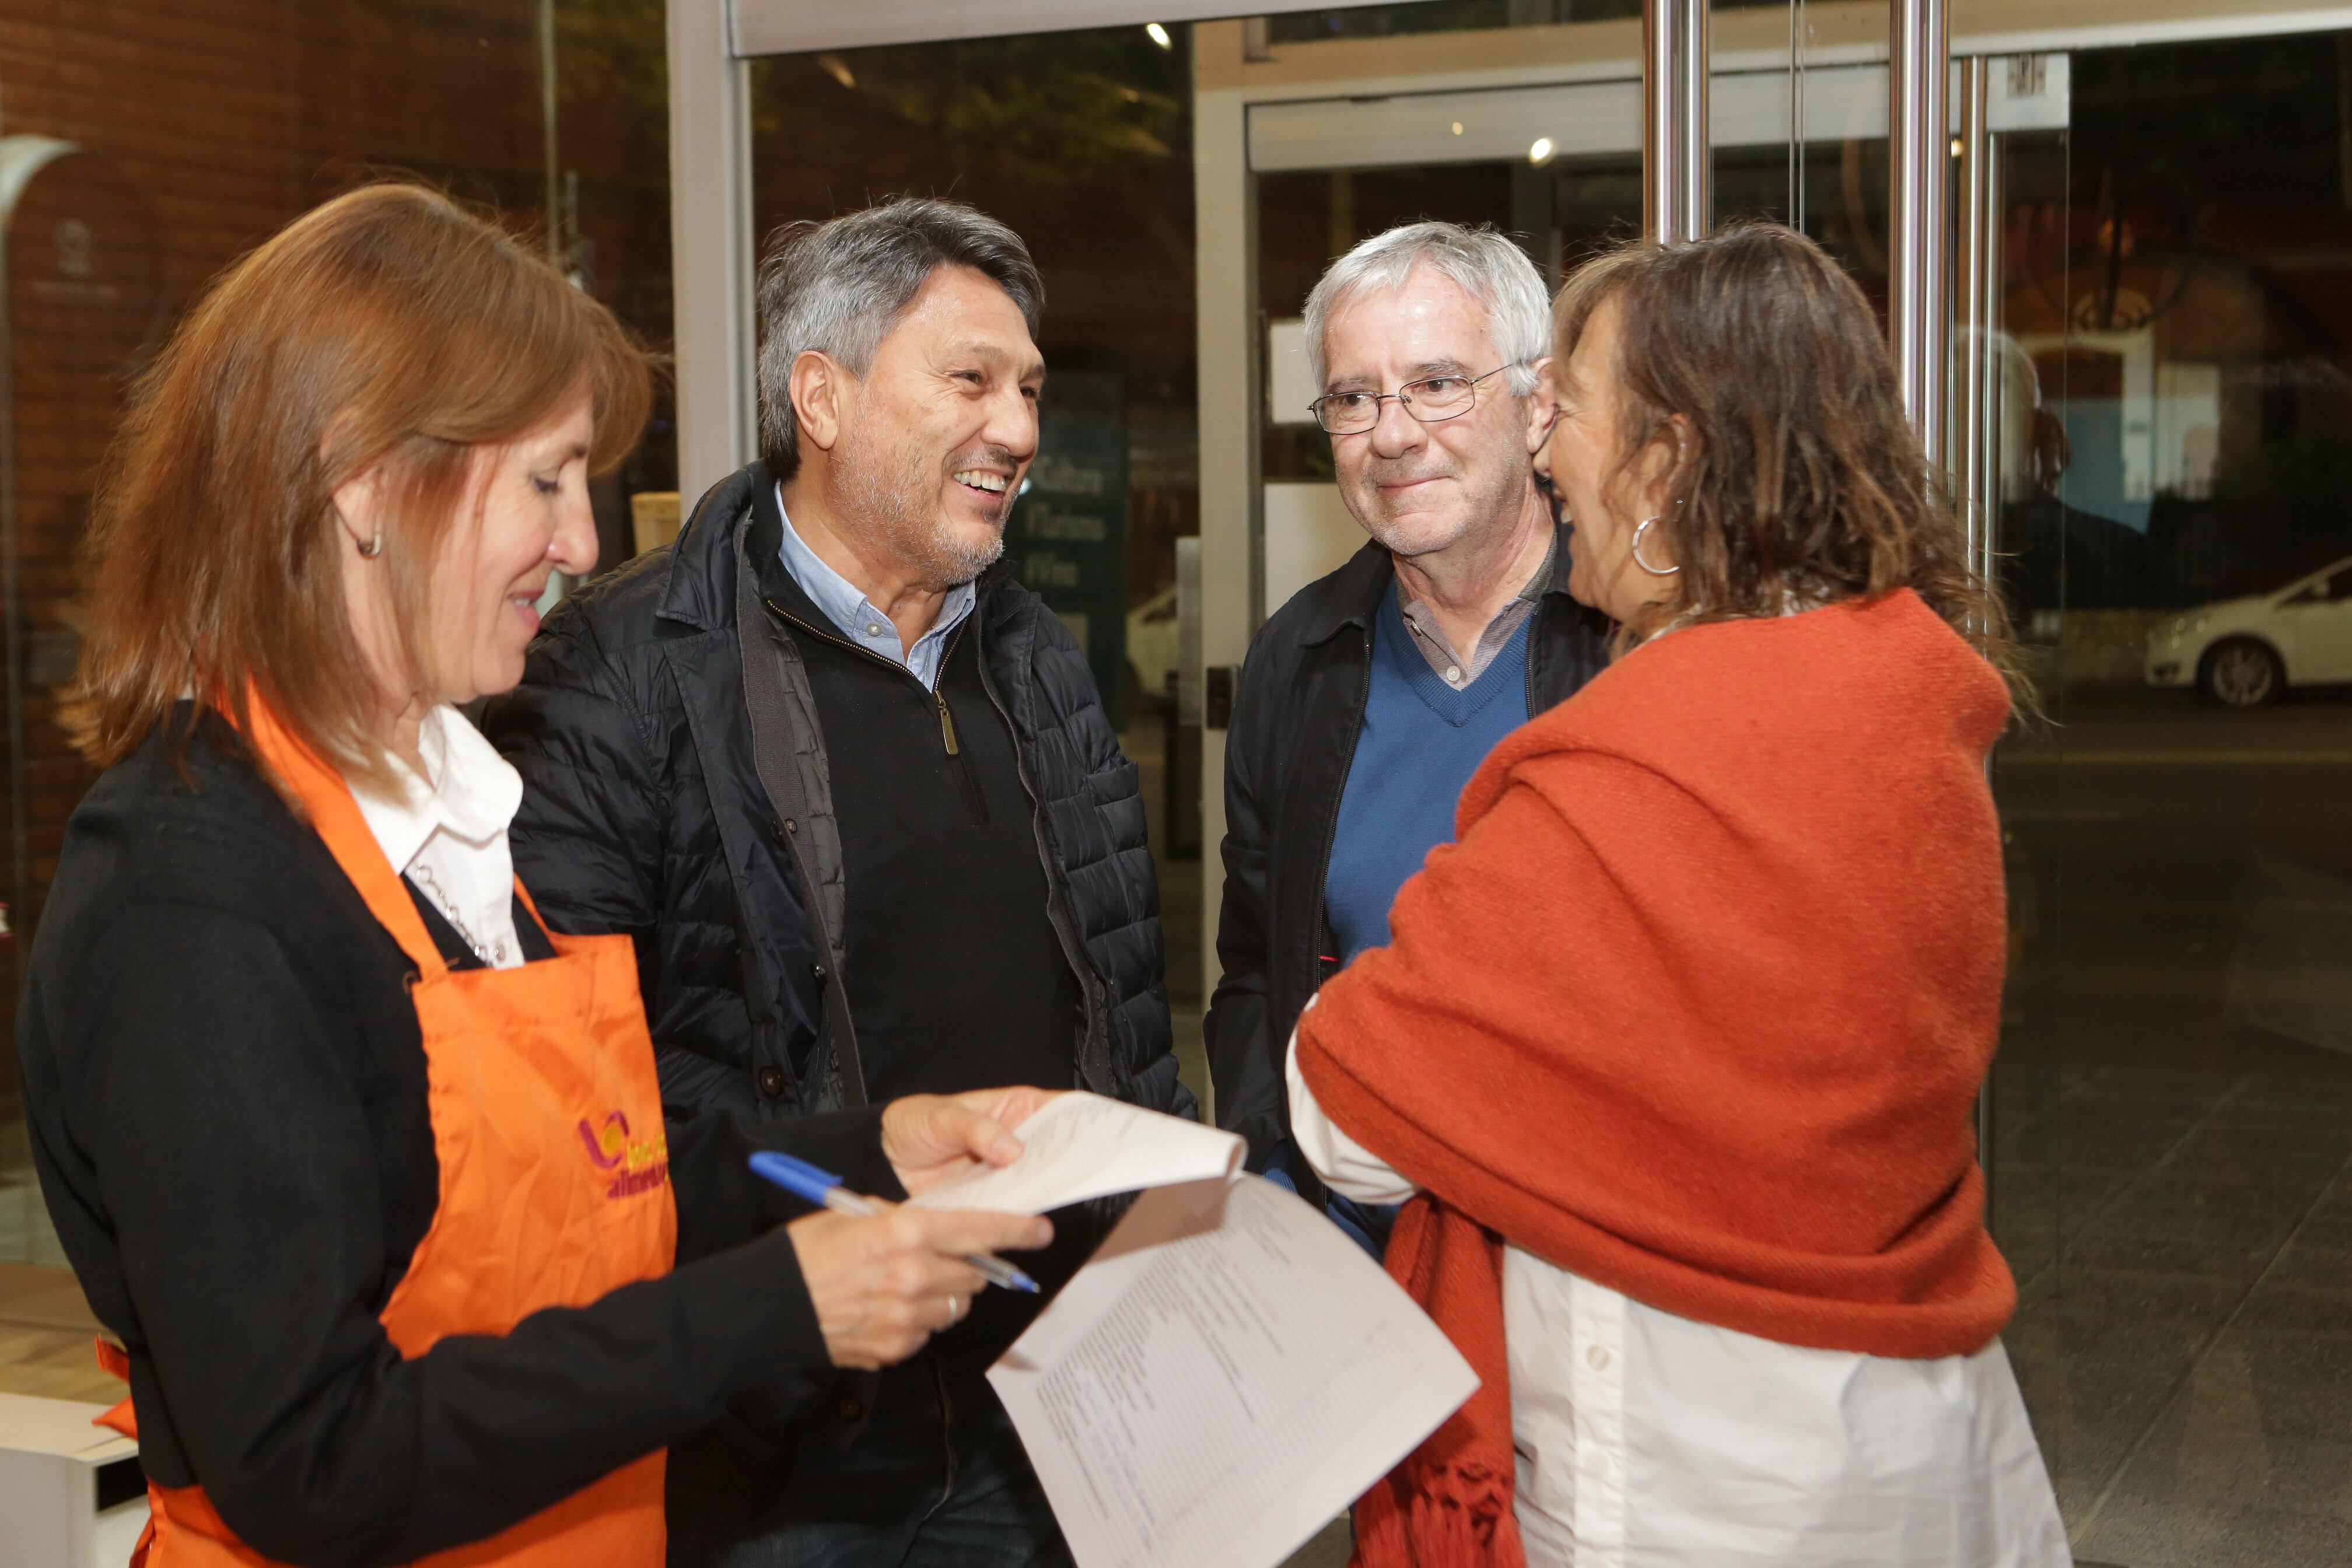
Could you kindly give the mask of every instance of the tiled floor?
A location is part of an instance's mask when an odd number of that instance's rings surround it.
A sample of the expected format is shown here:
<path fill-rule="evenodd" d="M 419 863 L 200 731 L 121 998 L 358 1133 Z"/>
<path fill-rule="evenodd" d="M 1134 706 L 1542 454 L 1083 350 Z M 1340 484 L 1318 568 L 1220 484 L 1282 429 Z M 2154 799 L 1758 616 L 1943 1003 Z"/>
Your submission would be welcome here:
<path fill-rule="evenodd" d="M 2286 1042 L 2243 1037 L 2231 1043 L 2244 1069 L 2221 1076 L 2145 1059 L 2080 1075 L 2051 1106 L 2004 1138 L 1996 1168 L 1997 1228 L 2021 1276 L 2021 1310 L 2007 1336 L 2079 1553 L 2091 1560 L 2144 1568 L 2318 1565 L 2352 1560 L 2352 1062 Z M 2057 1144 L 2047 1164 L 2022 1157 L 2052 1136 Z"/>
<path fill-rule="evenodd" d="M 24 1124 L 15 1098 L 0 1092 L 0 1263 L 34 1263 L 62 1267 L 66 1260 L 50 1225 L 31 1166 Z"/>
<path fill-rule="evenodd" d="M 22 1124 L 12 1100 L 0 1101 L 0 1392 L 113 1404 L 121 1395 L 122 1384 L 100 1372 L 93 1360 L 92 1341 L 98 1330 L 58 1247 L 29 1167 Z"/>
<path fill-rule="evenodd" d="M 2109 772 L 2004 778 L 2025 952 L 2013 974 L 1995 1089 L 1994 1229 L 2021 1281 L 2021 1310 L 2006 1337 L 2081 1561 L 2126 1568 L 2336 1568 L 2352 1561 L 2352 1007 L 2330 993 L 2352 969 L 2352 819 L 2335 807 L 2352 776 L 2315 767 L 2261 773 L 2215 768 L 2141 771 L 2126 788 Z"/>
<path fill-rule="evenodd" d="M 110 1404 L 123 1396 L 123 1384 L 100 1371 L 94 1361 L 93 1340 L 98 1329 L 69 1271 L 58 1268 L 0 1263 L 0 1392 Z"/>

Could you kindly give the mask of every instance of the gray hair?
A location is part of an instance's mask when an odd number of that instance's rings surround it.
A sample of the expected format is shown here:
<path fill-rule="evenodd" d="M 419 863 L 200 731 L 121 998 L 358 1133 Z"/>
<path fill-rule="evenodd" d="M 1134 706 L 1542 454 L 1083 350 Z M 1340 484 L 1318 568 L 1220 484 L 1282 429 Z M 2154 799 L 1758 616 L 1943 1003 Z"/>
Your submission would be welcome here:
<path fill-rule="evenodd" d="M 1008 226 L 966 205 L 933 198 L 903 198 L 821 223 L 806 219 L 781 226 L 769 238 L 758 269 L 757 302 L 761 338 L 758 362 L 761 455 L 778 480 L 789 479 L 799 468 L 796 417 L 789 395 L 792 370 L 801 353 L 818 351 L 863 376 L 882 342 L 937 268 L 969 267 L 996 282 L 1020 309 L 1033 339 L 1038 334 L 1044 300 L 1044 283 L 1023 239 Z"/>
<path fill-rule="evenodd" d="M 1521 247 L 1487 225 L 1473 228 L 1441 221 L 1424 221 L 1393 228 L 1358 244 L 1327 270 L 1307 299 L 1303 327 L 1313 376 L 1318 391 L 1328 389 L 1327 331 L 1331 316 L 1358 294 L 1370 290 L 1392 291 L 1402 287 L 1417 266 L 1427 265 L 1453 280 L 1486 308 L 1495 345 L 1511 369 L 1508 381 L 1514 395 L 1524 397 L 1536 390 L 1535 362 L 1549 354 L 1550 304 L 1541 275 Z"/>

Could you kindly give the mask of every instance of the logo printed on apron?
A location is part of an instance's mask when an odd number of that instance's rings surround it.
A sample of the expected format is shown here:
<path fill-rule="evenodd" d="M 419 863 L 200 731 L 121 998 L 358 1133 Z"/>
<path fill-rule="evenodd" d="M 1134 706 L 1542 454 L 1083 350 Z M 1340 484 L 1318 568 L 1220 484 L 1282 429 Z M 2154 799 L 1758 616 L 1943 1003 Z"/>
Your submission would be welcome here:
<path fill-rule="evenodd" d="M 618 1200 L 667 1184 L 667 1153 L 666 1131 L 657 1128 L 648 1139 L 632 1142 L 626 1114 L 616 1109 L 603 1119 L 601 1131 L 592 1130 L 590 1120 L 583 1118 L 577 1127 L 593 1166 L 614 1177 L 605 1190 L 607 1200 Z"/>

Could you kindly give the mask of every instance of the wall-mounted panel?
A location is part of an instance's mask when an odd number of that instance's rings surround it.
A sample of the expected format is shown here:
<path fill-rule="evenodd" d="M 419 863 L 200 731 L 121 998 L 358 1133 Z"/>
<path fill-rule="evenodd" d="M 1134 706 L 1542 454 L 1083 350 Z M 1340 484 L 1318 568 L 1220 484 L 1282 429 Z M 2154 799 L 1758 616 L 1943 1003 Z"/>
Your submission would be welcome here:
<path fill-rule="evenodd" d="M 1374 4 L 1380 0 L 731 0 L 733 52 L 747 57 L 903 43 L 928 42 L 1155 23 L 1166 26 L 1234 16 Z"/>
<path fill-rule="evenodd" d="M 1250 163 L 1259 172 L 1484 163 L 1528 157 L 1544 142 L 1538 159 L 1640 152 L 1641 89 L 1637 78 L 1485 90 L 1293 101 L 1253 106 L 1249 121 Z M 1804 130 L 1809 142 L 1885 135 L 1888 79 L 1883 64 L 1817 68 L 1803 73 Z M 1711 93 L 1710 140 L 1718 147 L 1765 145 L 1786 140 L 1790 122 L 1790 78 L 1785 70 L 1717 75 Z M 1994 131 L 2063 129 L 2067 123 L 2070 79 L 2066 55 L 2013 57 L 1996 64 L 1990 119 Z"/>

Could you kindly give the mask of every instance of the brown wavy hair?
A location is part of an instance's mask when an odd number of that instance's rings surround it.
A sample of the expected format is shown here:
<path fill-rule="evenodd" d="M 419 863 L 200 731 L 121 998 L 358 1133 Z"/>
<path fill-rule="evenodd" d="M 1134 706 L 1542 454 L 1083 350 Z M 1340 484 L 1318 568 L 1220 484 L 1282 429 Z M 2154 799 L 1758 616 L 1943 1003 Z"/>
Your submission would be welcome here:
<path fill-rule="evenodd" d="M 1661 247 L 1637 241 L 1603 253 L 1579 268 L 1554 301 L 1552 353 L 1562 366 L 1601 306 L 1617 304 L 1623 449 L 1612 485 L 1654 443 L 1676 445 L 1675 415 L 1689 427 L 1668 479 L 1669 502 L 1659 521 L 1675 562 L 1675 595 L 1620 629 L 1628 645 L 1669 626 L 1781 614 L 1790 607 L 1911 588 L 2002 673 L 2021 710 L 2032 710 L 2003 605 L 1968 558 L 1962 521 L 1906 419 L 1877 316 L 1855 281 L 1812 241 L 1781 226 L 1745 223 L 1701 240 Z"/>
<path fill-rule="evenodd" d="M 77 747 L 101 767 L 131 752 L 190 695 L 220 703 L 243 729 L 255 695 L 306 745 L 353 778 L 383 781 L 389 767 L 376 693 L 346 610 L 333 492 L 373 467 L 383 476 L 383 547 L 403 659 L 419 672 L 433 563 L 462 517 L 479 517 L 478 457 L 541 426 L 586 387 L 595 408 L 591 469 L 609 469 L 637 440 L 651 400 L 647 358 L 609 310 L 572 285 L 520 237 L 427 187 L 386 182 L 351 191 L 302 216 L 219 275 L 134 385 L 128 413 L 107 451 L 93 500 L 86 639 L 61 714 Z M 176 761 L 194 727 L 194 713 L 169 742 Z"/>

